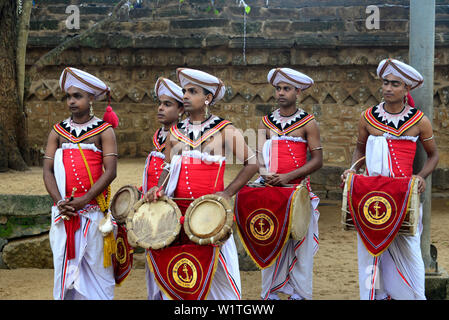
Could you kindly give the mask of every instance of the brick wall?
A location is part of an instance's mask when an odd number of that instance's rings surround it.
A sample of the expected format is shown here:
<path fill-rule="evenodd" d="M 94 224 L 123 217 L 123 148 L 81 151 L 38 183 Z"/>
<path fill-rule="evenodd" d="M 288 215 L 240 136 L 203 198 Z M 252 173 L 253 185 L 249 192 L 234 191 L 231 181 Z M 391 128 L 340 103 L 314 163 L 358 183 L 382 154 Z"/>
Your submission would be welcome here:
<path fill-rule="evenodd" d="M 120 126 L 116 129 L 120 155 L 124 157 L 146 156 L 151 147 L 151 136 L 158 126 L 155 116 L 154 82 L 161 75 L 175 80 L 175 68 L 182 66 L 197 68 L 215 74 L 225 82 L 227 89 L 225 98 L 212 111 L 230 120 L 241 129 L 256 128 L 262 116 L 275 108 L 274 90 L 266 81 L 267 72 L 273 67 L 286 66 L 297 69 L 311 76 L 317 84 L 302 94 L 301 105 L 306 111 L 315 114 L 320 126 L 326 167 L 347 168 L 355 145 L 357 122 L 362 110 L 381 101 L 380 82 L 376 79 L 375 72 L 378 62 L 387 57 L 408 61 L 409 0 L 374 1 L 326 0 L 314 1 L 304 0 L 246 0 L 251 9 L 246 22 L 246 40 L 243 36 L 243 8 L 238 6 L 234 0 L 215 0 L 213 9 L 209 0 L 186 0 L 181 4 L 176 0 L 143 0 L 143 7 L 121 13 L 118 20 L 85 40 L 77 47 L 65 51 L 54 64 L 41 71 L 41 79 L 32 82 L 27 95 L 26 105 L 30 142 L 37 149 L 43 148 L 51 125 L 69 115 L 58 84 L 59 75 L 66 65 L 86 70 L 105 80 L 112 89 L 112 104 L 120 119 Z M 32 15 L 26 66 L 31 66 L 40 56 L 69 37 L 84 31 L 112 11 L 114 0 L 81 1 L 69 1 L 80 7 L 80 30 L 68 30 L 65 25 L 67 0 L 37 0 Z M 441 157 L 439 168 L 449 168 L 449 137 L 446 133 L 449 120 L 449 0 L 437 1 L 434 100 L 434 129 Z M 380 9 L 380 30 L 367 30 L 365 26 L 367 5 L 378 5 Z M 97 114 L 102 115 L 106 102 L 97 102 L 94 107 Z M 246 46 L 246 62 L 243 56 L 244 41 Z"/>

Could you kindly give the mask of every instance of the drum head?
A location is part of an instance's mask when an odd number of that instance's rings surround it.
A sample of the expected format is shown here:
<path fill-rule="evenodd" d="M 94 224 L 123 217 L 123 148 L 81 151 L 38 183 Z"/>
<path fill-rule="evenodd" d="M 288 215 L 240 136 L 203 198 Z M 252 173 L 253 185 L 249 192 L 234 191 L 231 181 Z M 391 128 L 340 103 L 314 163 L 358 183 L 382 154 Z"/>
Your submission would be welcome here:
<path fill-rule="evenodd" d="M 291 227 L 291 237 L 295 240 L 302 240 L 306 234 L 308 230 L 310 222 L 311 203 L 310 200 L 309 192 L 304 185 L 300 185 L 294 196 L 292 200 Z"/>
<path fill-rule="evenodd" d="M 124 224 L 128 215 L 130 211 L 133 207 L 135 203 L 139 200 L 139 193 L 138 189 L 134 186 L 129 185 L 125 185 L 118 190 L 113 197 L 111 201 L 110 209 L 112 214 L 116 221 L 120 224 Z"/>
<path fill-rule="evenodd" d="M 232 208 L 228 202 L 223 198 L 212 194 L 203 196 L 193 201 L 186 211 L 184 226 L 184 230 L 191 240 L 199 244 L 207 244 L 214 243 L 224 238 L 230 234 L 230 230 L 232 230 L 233 216 Z"/>
<path fill-rule="evenodd" d="M 130 212 L 127 219 L 128 240 L 132 246 L 137 246 L 148 249 L 159 249 L 168 246 L 175 240 L 179 233 L 181 228 L 180 222 L 181 213 L 175 202 L 164 196 L 155 202 L 144 202 L 143 199 L 138 201 Z"/>

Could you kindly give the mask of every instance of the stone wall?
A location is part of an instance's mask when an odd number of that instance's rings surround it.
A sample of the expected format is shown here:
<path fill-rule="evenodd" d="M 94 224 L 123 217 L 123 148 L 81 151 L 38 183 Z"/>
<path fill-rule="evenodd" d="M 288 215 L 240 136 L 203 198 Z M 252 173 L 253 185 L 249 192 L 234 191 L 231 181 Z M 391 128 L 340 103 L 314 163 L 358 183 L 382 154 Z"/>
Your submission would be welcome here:
<path fill-rule="evenodd" d="M 266 81 L 267 72 L 273 67 L 286 66 L 297 69 L 311 76 L 316 84 L 302 94 L 301 105 L 306 111 L 315 115 L 320 125 L 325 165 L 335 171 L 348 167 L 355 144 L 358 120 L 362 110 L 381 101 L 380 84 L 375 74 L 378 61 L 388 57 L 408 61 L 409 0 L 376 1 L 330 0 L 313 1 L 309 0 L 246 0 L 251 9 L 246 21 L 246 37 L 243 37 L 243 8 L 238 6 L 234 0 L 215 0 L 213 9 L 209 0 L 184 0 L 181 5 L 178 0 L 144 0 L 142 7 L 121 13 L 119 19 L 103 30 L 89 37 L 78 46 L 62 53 L 54 63 L 41 71 L 41 79 L 32 82 L 27 94 L 26 105 L 30 143 L 35 149 L 43 149 L 51 126 L 69 115 L 58 84 L 59 75 L 66 65 L 86 70 L 105 80 L 112 89 L 112 105 L 120 118 L 120 124 L 116 131 L 120 157 L 143 157 L 150 151 L 152 134 L 158 126 L 155 116 L 156 104 L 153 89 L 156 79 L 161 75 L 175 80 L 175 68 L 183 66 L 197 68 L 214 74 L 223 79 L 227 87 L 225 98 L 214 108 L 213 112 L 230 120 L 238 127 L 244 130 L 257 127 L 261 117 L 275 108 L 274 90 Z M 43 54 L 66 39 L 84 31 L 107 15 L 113 9 L 113 0 L 69 1 L 80 8 L 80 30 L 68 30 L 65 24 L 67 0 L 39 0 L 33 9 L 26 64 L 28 68 Z M 434 106 L 434 130 L 440 153 L 440 172 L 434 184 L 448 189 L 449 137 L 446 133 L 449 121 L 449 0 L 439 0 L 436 7 L 436 32 Z M 380 9 L 380 30 L 368 30 L 365 26 L 367 5 L 378 5 Z M 102 115 L 106 105 L 104 101 L 95 104 L 95 113 Z"/>
<path fill-rule="evenodd" d="M 53 268 L 52 255 L 49 243 L 48 233 L 51 223 L 50 207 L 52 202 L 50 196 L 0 195 L 0 268 L 20 268 L 24 267 L 43 268 Z"/>

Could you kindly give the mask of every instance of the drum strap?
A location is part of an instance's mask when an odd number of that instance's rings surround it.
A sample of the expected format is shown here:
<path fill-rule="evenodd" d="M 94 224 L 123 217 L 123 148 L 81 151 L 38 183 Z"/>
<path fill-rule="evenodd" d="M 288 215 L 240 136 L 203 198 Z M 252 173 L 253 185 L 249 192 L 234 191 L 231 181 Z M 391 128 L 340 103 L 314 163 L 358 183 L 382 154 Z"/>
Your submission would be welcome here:
<path fill-rule="evenodd" d="M 103 266 L 106 268 L 112 265 L 111 259 L 111 255 L 116 253 L 116 245 L 114 236 L 112 231 L 103 237 L 104 250 L 103 248 L 104 253 Z M 100 193 L 96 198 L 97 202 L 99 205 L 101 211 L 106 215 L 109 208 L 109 205 L 111 193 L 111 187 L 110 184 L 107 188 L 107 195 L 106 200 L 103 193 Z M 78 147 L 86 168 L 89 178 L 92 187 L 94 183 L 89 166 L 81 147 L 78 142 Z"/>

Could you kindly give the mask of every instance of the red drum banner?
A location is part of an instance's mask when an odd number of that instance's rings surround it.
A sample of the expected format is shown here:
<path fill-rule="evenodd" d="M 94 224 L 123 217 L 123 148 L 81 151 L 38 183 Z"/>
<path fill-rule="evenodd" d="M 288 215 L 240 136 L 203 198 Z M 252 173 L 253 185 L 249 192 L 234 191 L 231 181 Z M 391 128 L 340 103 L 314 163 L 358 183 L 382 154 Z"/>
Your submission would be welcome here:
<path fill-rule="evenodd" d="M 239 234 L 247 252 L 259 268 L 263 269 L 269 267 L 273 263 L 280 253 L 285 243 L 290 237 L 291 206 L 293 197 L 297 189 L 296 188 L 276 187 L 253 187 L 245 186 L 237 193 L 235 201 L 235 216 Z"/>
<path fill-rule="evenodd" d="M 347 178 L 348 180 L 348 207 L 355 226 L 363 242 L 367 249 L 373 256 L 377 256 L 386 250 L 397 234 L 403 222 L 408 210 L 413 186 L 415 182 L 415 178 L 393 178 L 380 176 L 368 177 L 360 175 L 349 174 Z"/>
<path fill-rule="evenodd" d="M 218 262 L 219 250 L 218 246 L 207 245 L 185 244 L 187 245 L 173 246 L 157 250 L 149 250 L 147 257 L 149 265 L 161 290 L 169 297 L 174 300 L 206 300 Z"/>
<path fill-rule="evenodd" d="M 116 252 L 113 258 L 113 262 L 115 281 L 117 285 L 120 285 L 126 278 L 131 270 L 133 263 L 133 254 L 134 250 L 129 244 L 127 238 L 127 234 L 125 226 L 121 225 L 118 225 L 117 235 L 116 240 Z"/>

